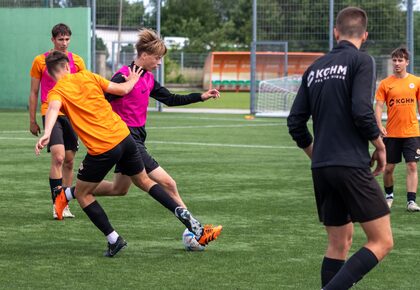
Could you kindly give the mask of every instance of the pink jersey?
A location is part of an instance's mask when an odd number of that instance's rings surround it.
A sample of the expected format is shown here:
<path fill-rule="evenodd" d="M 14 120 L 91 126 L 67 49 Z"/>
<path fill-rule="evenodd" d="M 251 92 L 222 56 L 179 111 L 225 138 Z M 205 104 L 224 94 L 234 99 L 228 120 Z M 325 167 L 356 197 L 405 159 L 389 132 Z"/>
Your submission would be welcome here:
<path fill-rule="evenodd" d="M 147 114 L 147 110 L 149 102 L 149 96 L 154 87 L 154 78 L 153 74 L 147 71 L 138 81 L 131 92 L 121 98 L 116 99 L 111 102 L 111 105 L 113 109 L 129 127 L 140 127 L 146 125 Z M 120 73 L 126 76 L 130 75 L 129 74 L 129 67 L 124 65 L 121 69 L 116 72 L 116 74 Z"/>
<path fill-rule="evenodd" d="M 47 69 L 45 69 L 43 73 L 40 81 L 41 87 L 41 99 L 42 103 L 46 103 L 47 101 L 48 92 L 54 87 L 56 83 L 54 79 L 49 75 Z M 72 54 L 71 52 L 68 52 L 69 64 L 71 73 L 75 73 L 78 71 L 76 66 L 75 65 Z M 44 53 L 45 58 L 46 57 L 48 56 L 49 52 Z"/>

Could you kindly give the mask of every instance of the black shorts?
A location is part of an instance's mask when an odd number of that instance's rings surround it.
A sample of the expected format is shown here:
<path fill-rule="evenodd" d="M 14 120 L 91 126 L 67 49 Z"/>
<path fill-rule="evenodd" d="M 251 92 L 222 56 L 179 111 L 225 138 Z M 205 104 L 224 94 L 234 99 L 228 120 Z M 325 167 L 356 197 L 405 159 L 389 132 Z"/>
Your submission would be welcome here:
<path fill-rule="evenodd" d="M 402 160 L 402 155 L 404 156 L 405 162 L 418 162 L 420 157 L 420 137 L 411 137 L 409 138 L 384 138 L 384 143 L 386 147 L 387 163 L 394 164 L 400 163 Z"/>
<path fill-rule="evenodd" d="M 87 154 L 79 167 L 77 178 L 83 181 L 96 183 L 102 181 L 115 164 L 121 169 L 121 172 L 126 175 L 131 176 L 135 175 L 143 171 L 144 167 L 141 156 L 131 135 L 129 135 L 122 141 L 112 149 L 100 155 L 93 155 Z"/>
<path fill-rule="evenodd" d="M 147 174 L 148 174 L 154 170 L 159 167 L 159 165 L 157 161 L 149 154 L 146 147 L 144 143 L 144 138 L 142 138 L 142 135 L 140 129 L 141 128 L 129 127 L 132 136 L 136 143 L 136 145 L 139 151 Z M 115 168 L 115 173 L 120 173 L 124 174 L 118 164 Z"/>
<path fill-rule="evenodd" d="M 71 124 L 67 116 L 59 115 L 57 120 L 53 127 L 51 134 L 49 143 L 47 146 L 47 151 L 50 152 L 50 147 L 54 145 L 64 145 L 65 150 L 70 150 L 75 152 L 78 151 L 79 146 L 78 139 L 77 135 L 73 129 Z M 45 116 L 42 116 L 43 126 L 45 130 Z"/>
<path fill-rule="evenodd" d="M 375 179 L 369 168 L 336 167 L 314 168 L 312 172 L 317 208 L 320 221 L 326 226 L 341 226 L 351 222 L 367 222 L 384 216 L 390 213 L 389 208 L 385 200 L 384 195 L 378 183 Z"/>

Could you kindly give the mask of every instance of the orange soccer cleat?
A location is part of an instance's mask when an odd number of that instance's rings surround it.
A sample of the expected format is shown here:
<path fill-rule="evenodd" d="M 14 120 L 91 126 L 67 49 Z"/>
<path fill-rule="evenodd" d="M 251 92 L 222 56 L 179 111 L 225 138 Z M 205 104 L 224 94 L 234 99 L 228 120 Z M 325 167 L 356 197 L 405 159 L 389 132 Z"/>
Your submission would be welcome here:
<path fill-rule="evenodd" d="M 68 202 L 66 198 L 65 193 L 63 188 L 60 188 L 60 189 L 54 192 L 54 205 L 58 220 L 62 220 L 63 218 L 63 212 L 68 205 Z"/>
<path fill-rule="evenodd" d="M 205 246 L 210 242 L 214 240 L 219 236 L 221 232 L 223 227 L 221 225 L 214 227 L 212 226 L 214 225 L 205 225 L 203 229 L 203 232 L 198 242 L 200 245 Z"/>

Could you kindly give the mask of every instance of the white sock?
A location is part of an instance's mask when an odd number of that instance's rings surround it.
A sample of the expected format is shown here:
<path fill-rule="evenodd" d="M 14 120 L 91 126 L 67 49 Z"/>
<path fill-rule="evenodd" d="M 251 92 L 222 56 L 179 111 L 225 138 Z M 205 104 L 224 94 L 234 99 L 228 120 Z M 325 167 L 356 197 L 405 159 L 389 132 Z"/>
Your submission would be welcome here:
<path fill-rule="evenodd" d="M 71 192 L 71 187 L 69 187 L 65 189 L 66 200 L 67 199 L 69 201 L 73 199 L 74 198 Z"/>
<path fill-rule="evenodd" d="M 106 237 L 109 243 L 111 244 L 115 244 L 119 236 L 117 232 L 115 231 L 112 232 L 108 235 Z"/>

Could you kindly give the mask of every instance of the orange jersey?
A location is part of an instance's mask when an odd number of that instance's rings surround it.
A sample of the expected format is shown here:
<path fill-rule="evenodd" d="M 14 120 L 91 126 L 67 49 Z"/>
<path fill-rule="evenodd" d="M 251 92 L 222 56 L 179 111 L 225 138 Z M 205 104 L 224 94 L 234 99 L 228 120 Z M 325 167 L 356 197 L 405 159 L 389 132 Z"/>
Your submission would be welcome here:
<path fill-rule="evenodd" d="M 45 60 L 49 52 L 36 56 L 33 62 L 30 73 L 31 77 L 35 78 L 40 80 L 41 90 L 41 114 L 44 116 L 48 108 L 47 97 L 48 92 L 54 87 L 55 83 L 54 79 L 50 77 L 47 71 Z M 67 54 L 69 58 L 70 62 L 69 63 L 72 74 L 86 69 L 83 59 L 79 56 L 73 53 L 69 52 Z"/>
<path fill-rule="evenodd" d="M 116 113 L 114 113 L 111 106 L 104 96 L 104 92 L 108 87 L 110 82 L 98 75 L 86 70 L 73 74 L 69 74 L 58 81 L 54 87 L 48 94 L 48 102 L 55 100 L 61 101 L 62 105 L 61 109 L 67 115 L 71 122 L 74 129 L 86 147 L 89 154 L 94 155 L 98 155 L 110 150 L 117 145 L 130 134 L 127 126 Z"/>
<path fill-rule="evenodd" d="M 387 137 L 401 138 L 416 137 L 420 136 L 419 125 L 417 118 L 417 101 L 420 100 L 420 79 L 414 75 L 408 74 L 408 76 L 404 78 L 398 78 L 393 75 L 381 81 L 376 93 L 376 100 L 385 102 L 387 106 L 387 112 L 388 118 L 386 126 L 387 133 Z"/>

